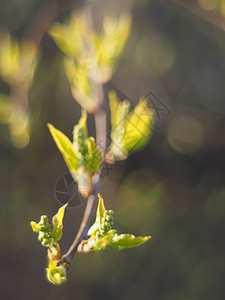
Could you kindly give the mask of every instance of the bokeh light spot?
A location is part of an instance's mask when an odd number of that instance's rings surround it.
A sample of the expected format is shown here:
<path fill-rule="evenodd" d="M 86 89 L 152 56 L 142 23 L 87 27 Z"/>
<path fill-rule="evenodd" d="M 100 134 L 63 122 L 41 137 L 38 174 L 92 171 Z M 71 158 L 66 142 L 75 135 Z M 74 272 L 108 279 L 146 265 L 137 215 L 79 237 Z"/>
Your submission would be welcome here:
<path fill-rule="evenodd" d="M 191 153 L 199 149 L 203 142 L 203 130 L 201 125 L 197 120 L 192 117 L 188 116 L 182 116 L 175 118 L 170 125 L 167 134 L 167 138 L 168 142 L 173 149 L 177 152 L 187 154 L 187 153 Z"/>
<path fill-rule="evenodd" d="M 136 57 L 138 61 L 143 67 L 151 69 L 151 71 L 157 75 L 163 75 L 167 73 L 172 66 L 175 60 L 176 55 L 174 47 L 170 41 L 163 36 L 158 33 L 152 32 L 150 34 L 143 37 L 138 44 L 136 48 Z"/>

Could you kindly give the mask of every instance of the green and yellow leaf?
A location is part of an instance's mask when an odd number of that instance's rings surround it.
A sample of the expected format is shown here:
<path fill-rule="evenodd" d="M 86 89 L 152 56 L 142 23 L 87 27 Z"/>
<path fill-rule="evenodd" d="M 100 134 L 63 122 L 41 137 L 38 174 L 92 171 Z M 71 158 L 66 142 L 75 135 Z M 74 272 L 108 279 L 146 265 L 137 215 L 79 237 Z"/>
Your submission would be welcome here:
<path fill-rule="evenodd" d="M 62 235 L 63 221 L 65 210 L 65 209 L 68 204 L 67 204 L 63 206 L 58 210 L 58 212 L 54 217 L 53 215 L 52 222 L 53 229 L 52 232 L 52 237 L 56 243 L 61 239 Z"/>
<path fill-rule="evenodd" d="M 49 124 L 48 123 L 48 127 L 53 138 L 58 148 L 61 153 L 68 168 L 72 171 L 77 172 L 78 168 L 78 159 L 75 153 L 75 151 L 71 142 L 62 132 L 56 129 L 53 125 Z"/>
<path fill-rule="evenodd" d="M 148 141 L 152 133 L 153 124 L 154 118 L 154 114 L 153 110 L 149 109 L 147 104 L 147 100 L 141 99 L 133 111 L 132 111 L 127 119 L 126 126 L 125 130 L 126 132 L 124 136 L 122 145 L 123 149 L 129 153 L 132 151 L 136 151 L 144 147 Z"/>
<path fill-rule="evenodd" d="M 65 266 L 61 265 L 59 266 L 58 267 L 56 262 L 50 259 L 49 262 L 48 268 L 46 268 L 46 273 L 48 280 L 52 283 L 56 285 L 60 285 L 66 282 L 67 281 L 66 274 L 66 270 Z"/>
<path fill-rule="evenodd" d="M 88 248 L 88 251 L 100 251 L 109 248 L 113 249 L 120 250 L 127 248 L 139 246 L 151 238 L 150 236 L 142 237 L 136 237 L 131 234 L 121 234 L 119 235 L 115 229 L 112 229 L 113 223 L 112 211 L 107 211 L 105 208 L 103 199 L 100 194 L 98 194 L 99 200 L 98 206 L 97 210 L 95 223 L 89 228 L 88 235 L 91 237 L 87 240 L 86 245 L 84 248 L 84 253 Z"/>
<path fill-rule="evenodd" d="M 135 237 L 134 235 L 130 234 L 122 234 L 118 235 L 116 230 L 110 230 L 105 236 L 97 240 L 94 244 L 91 249 L 93 251 L 100 251 L 109 248 L 117 250 L 121 250 L 127 248 L 135 247 L 140 245 L 142 244 L 151 238 L 150 236 L 142 237 Z"/>

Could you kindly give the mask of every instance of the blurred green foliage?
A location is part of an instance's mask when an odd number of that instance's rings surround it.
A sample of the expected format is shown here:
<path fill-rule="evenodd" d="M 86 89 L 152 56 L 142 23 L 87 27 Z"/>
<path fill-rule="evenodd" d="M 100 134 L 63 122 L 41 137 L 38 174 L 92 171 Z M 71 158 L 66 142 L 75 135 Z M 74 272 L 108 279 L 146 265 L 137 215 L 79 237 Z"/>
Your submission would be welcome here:
<path fill-rule="evenodd" d="M 65 54 L 64 61 L 64 69 L 71 85 L 72 94 L 75 100 L 86 110 L 91 113 L 96 111 L 101 101 L 101 96 L 98 90 L 98 86 L 109 81 L 111 78 L 120 57 L 123 52 L 126 42 L 130 34 L 131 26 L 131 17 L 128 15 L 121 15 L 118 19 L 112 16 L 104 15 L 101 33 L 96 32 L 92 26 L 90 20 L 88 19 L 89 15 L 85 11 L 81 13 L 72 14 L 67 24 L 61 24 L 55 21 L 49 28 L 48 32 L 54 40 L 61 51 Z"/>

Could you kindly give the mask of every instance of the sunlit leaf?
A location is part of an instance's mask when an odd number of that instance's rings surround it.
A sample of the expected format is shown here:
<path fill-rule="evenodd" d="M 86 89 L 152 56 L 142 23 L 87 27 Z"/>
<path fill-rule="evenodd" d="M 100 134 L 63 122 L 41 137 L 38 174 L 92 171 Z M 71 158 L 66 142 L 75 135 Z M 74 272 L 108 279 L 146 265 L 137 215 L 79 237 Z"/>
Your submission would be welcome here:
<path fill-rule="evenodd" d="M 152 131 L 154 115 L 154 111 L 148 108 L 147 100 L 141 99 L 133 111 L 132 111 L 127 119 L 126 126 L 125 130 L 126 132 L 123 139 L 123 149 L 129 153 L 129 152 L 138 150 L 145 146 L 148 141 Z"/>
<path fill-rule="evenodd" d="M 123 234 L 119 235 L 115 229 L 112 229 L 113 223 L 113 211 L 107 211 L 105 208 L 103 199 L 100 194 L 98 194 L 99 200 L 98 206 L 97 210 L 95 223 L 89 228 L 88 234 L 90 237 L 83 248 L 81 247 L 80 251 L 86 252 L 93 251 L 100 251 L 109 248 L 120 250 L 127 248 L 134 247 L 138 246 L 145 242 L 152 237 L 148 236 L 144 237 L 136 237 L 131 234 Z"/>
<path fill-rule="evenodd" d="M 119 19 L 109 16 L 104 16 L 103 27 L 103 31 L 101 35 L 99 40 L 96 39 L 96 46 L 98 54 L 98 65 L 102 73 L 102 81 L 105 82 L 109 80 L 112 75 L 115 64 L 117 63 L 124 49 L 125 45 L 130 33 L 131 25 L 131 17 L 126 15 L 121 15 Z"/>
<path fill-rule="evenodd" d="M 49 124 L 48 123 L 48 127 L 53 138 L 67 165 L 70 171 L 71 170 L 77 172 L 78 168 L 78 159 L 75 153 L 75 151 L 71 142 L 62 132 L 56 129 L 53 125 Z"/>
<path fill-rule="evenodd" d="M 130 103 L 128 100 L 126 100 L 119 102 L 115 92 L 110 92 L 109 96 L 111 115 L 111 144 L 109 150 L 106 154 L 106 159 L 108 162 L 113 163 L 117 160 L 123 160 L 127 158 L 129 153 L 140 149 L 145 146 L 149 139 L 151 135 L 154 121 L 154 114 L 152 110 L 148 107 L 147 100 L 141 98 L 138 104 L 133 111 L 129 113 Z"/>
<path fill-rule="evenodd" d="M 46 268 L 46 272 L 48 280 L 52 283 L 56 285 L 60 285 L 66 282 L 67 278 L 66 277 L 66 269 L 64 265 L 57 266 L 57 263 L 50 259 L 49 262 L 48 268 Z"/>
<path fill-rule="evenodd" d="M 19 66 L 20 52 L 18 43 L 15 39 L 11 39 L 10 35 L 6 32 L 1 36 L 0 43 L 1 41 L 0 54 L 0 73 L 4 80 L 8 82 L 11 82 L 13 76 L 18 72 Z"/>
<path fill-rule="evenodd" d="M 118 235 L 116 230 L 110 230 L 105 236 L 101 238 L 96 241 L 91 249 L 93 250 L 91 251 L 100 251 L 109 248 L 117 250 L 121 250 L 127 248 L 135 247 L 140 245 L 147 241 L 147 240 L 151 238 L 150 236 L 142 237 L 135 237 L 134 235 L 130 234 L 124 234 Z"/>
<path fill-rule="evenodd" d="M 37 59 L 37 49 L 34 43 L 30 41 L 24 41 L 19 44 L 17 40 L 11 37 L 8 32 L 6 32 L 0 36 L 0 45 L 1 43 L 0 52 L 0 74 L 5 81 L 10 84 L 16 85 L 20 87 L 20 89 L 27 89 L 31 84 L 36 67 Z"/>
<path fill-rule="evenodd" d="M 127 158 L 128 153 L 127 153 L 126 149 L 123 148 L 123 142 L 124 136 L 126 132 L 126 126 L 127 118 L 129 113 L 130 105 L 130 101 L 126 100 L 119 102 L 115 92 L 110 92 L 109 95 L 110 106 L 111 112 L 111 120 L 112 124 L 111 135 L 111 142 L 110 151 L 113 157 L 118 160 Z"/>
<path fill-rule="evenodd" d="M 52 232 L 52 236 L 54 240 L 56 243 L 60 240 L 62 236 L 63 221 L 66 205 L 67 207 L 67 204 L 63 206 L 58 210 L 58 212 L 54 217 L 53 215 L 52 222 L 53 229 Z"/>
<path fill-rule="evenodd" d="M 87 126 L 86 124 L 87 114 L 84 110 L 80 119 L 77 125 L 74 126 L 73 135 L 73 143 L 61 132 L 53 127 L 52 125 L 48 124 L 49 129 L 59 149 L 62 154 L 67 165 L 73 178 L 78 184 L 78 189 L 81 194 L 85 197 L 89 196 L 93 188 L 92 183 L 92 178 L 95 172 L 99 171 L 101 164 L 101 155 L 99 150 L 96 145 L 95 141 L 93 137 L 88 138 Z"/>
<path fill-rule="evenodd" d="M 99 202 L 97 210 L 97 217 L 99 220 L 99 221 L 101 225 L 101 221 L 104 215 L 105 209 L 104 203 L 103 199 L 100 194 L 98 194 L 99 200 Z"/>
<path fill-rule="evenodd" d="M 98 196 L 99 200 L 97 210 L 95 223 L 91 226 L 88 232 L 88 235 L 94 236 L 96 234 L 97 230 L 99 230 L 101 227 L 102 221 L 103 215 L 104 217 L 105 208 L 103 199 L 99 193 L 98 192 Z"/>
<path fill-rule="evenodd" d="M 81 29 L 81 21 L 78 15 L 72 15 L 69 22 L 68 23 L 64 25 L 56 22 L 52 24 L 48 30 L 48 32 L 51 36 L 61 51 L 67 55 L 76 55 L 81 49 L 82 42 Z"/>
<path fill-rule="evenodd" d="M 87 110 L 90 114 L 96 111 L 97 107 L 97 99 L 95 99 L 93 92 L 92 94 L 92 89 L 91 82 L 89 74 L 87 67 L 85 63 L 77 62 L 71 57 L 65 57 L 64 60 L 64 66 L 65 72 L 69 81 L 70 81 L 72 94 L 74 99 L 81 105 L 83 109 Z"/>
<path fill-rule="evenodd" d="M 34 231 L 35 232 L 39 232 L 41 227 L 41 225 L 33 221 L 30 222 L 33 232 Z"/>
<path fill-rule="evenodd" d="M 119 99 L 118 99 L 115 91 L 110 91 L 108 95 L 109 99 L 109 103 L 111 114 L 111 123 L 112 129 L 116 127 L 117 123 L 117 114 L 119 103 Z"/>

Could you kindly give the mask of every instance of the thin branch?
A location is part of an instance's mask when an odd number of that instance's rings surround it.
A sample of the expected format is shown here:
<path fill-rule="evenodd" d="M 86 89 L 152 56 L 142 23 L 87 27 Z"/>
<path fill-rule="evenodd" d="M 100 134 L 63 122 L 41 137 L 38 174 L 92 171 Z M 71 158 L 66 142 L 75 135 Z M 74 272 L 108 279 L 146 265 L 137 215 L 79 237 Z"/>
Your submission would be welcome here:
<path fill-rule="evenodd" d="M 72 244 L 66 254 L 62 256 L 62 260 L 61 263 L 66 263 L 68 268 L 72 260 L 74 255 L 76 252 L 79 245 L 82 240 L 86 238 L 91 219 L 94 210 L 97 194 L 99 189 L 100 179 L 100 174 L 96 174 L 94 179 L 93 182 L 93 186 L 94 186 L 92 194 L 88 197 L 87 204 L 81 224 L 78 232 Z"/>
<path fill-rule="evenodd" d="M 100 172 L 94 175 L 93 178 L 93 191 L 89 197 L 88 198 L 87 203 L 82 222 L 81 223 L 79 230 L 72 244 L 66 254 L 62 256 L 61 264 L 62 263 L 66 263 L 68 268 L 72 260 L 74 255 L 76 252 L 78 247 L 82 240 L 83 240 L 87 237 L 87 233 L 89 228 L 92 215 L 93 214 L 96 202 L 97 195 L 99 190 L 100 183 L 101 169 Z M 96 131 L 96 137 L 97 145 L 101 145 L 101 149 L 104 149 L 105 149 L 106 145 L 106 115 L 104 110 L 100 109 L 95 115 Z M 104 150 L 103 150 L 101 154 L 103 159 L 104 155 Z"/>
<path fill-rule="evenodd" d="M 25 30 L 23 34 L 23 39 L 26 40 L 32 40 L 36 45 L 38 47 L 42 38 L 48 27 L 52 22 L 55 19 L 62 14 L 67 12 L 69 10 L 74 6 L 73 1 L 69 0 L 65 1 L 61 0 L 63 1 L 49 1 L 46 5 L 46 3 L 33 15 Z"/>

